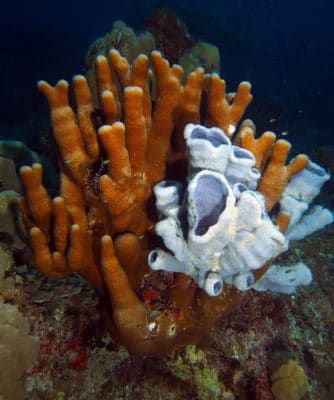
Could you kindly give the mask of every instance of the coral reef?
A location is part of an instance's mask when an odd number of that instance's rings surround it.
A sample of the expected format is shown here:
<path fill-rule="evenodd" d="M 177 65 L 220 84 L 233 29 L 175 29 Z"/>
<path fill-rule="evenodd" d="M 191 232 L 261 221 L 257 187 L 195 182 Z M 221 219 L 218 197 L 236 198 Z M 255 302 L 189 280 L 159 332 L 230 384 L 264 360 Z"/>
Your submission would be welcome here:
<path fill-rule="evenodd" d="M 6 285 L 5 284 L 5 280 L 4 282 L 6 272 L 10 269 L 11 262 L 9 257 L 4 250 L 0 246 L 0 292 L 2 296 L 4 291 Z"/>
<path fill-rule="evenodd" d="M 210 376 L 215 388 L 220 387 L 221 394 L 216 395 L 217 400 L 222 400 L 222 393 L 227 399 L 272 399 L 270 375 L 277 369 L 277 364 L 271 368 L 271 362 L 276 353 L 286 352 L 287 356 L 284 360 L 294 359 L 303 368 L 310 385 L 308 393 L 304 396 L 305 400 L 329 400 L 333 398 L 333 334 L 329 328 L 333 323 L 333 293 L 331 289 L 333 280 L 333 230 L 331 225 L 302 241 L 295 242 L 290 251 L 282 255 L 277 262 L 281 264 L 294 264 L 301 256 L 313 270 L 313 284 L 306 288 L 301 288 L 292 296 L 267 292 L 258 293 L 248 290 L 241 304 L 230 314 L 217 319 L 209 334 L 198 345 L 181 348 L 165 356 L 153 357 L 138 357 L 129 355 L 124 347 L 115 345 L 100 323 L 100 309 L 97 305 L 98 298 L 93 290 L 75 275 L 62 280 L 47 279 L 34 268 L 21 267 L 16 269 L 22 283 L 16 285 L 16 301 L 28 316 L 33 330 L 33 335 L 39 335 L 41 342 L 41 348 L 33 368 L 28 375 L 26 398 L 39 400 L 46 399 L 76 399 L 84 397 L 88 400 L 140 399 L 169 400 L 189 398 L 198 400 L 203 396 L 218 393 L 206 390 L 206 385 L 209 381 L 205 377 Z"/>
<path fill-rule="evenodd" d="M 30 325 L 16 305 L 8 304 L 4 303 L 3 295 L 5 295 L 7 286 L 5 280 L 5 274 L 9 269 L 11 261 L 0 245 L 0 398 L 4 400 L 19 400 L 24 398 L 25 385 L 24 384 L 24 374 L 31 366 L 37 354 L 39 346 L 38 338 L 30 336 Z"/>
<path fill-rule="evenodd" d="M 202 67 L 207 72 L 219 72 L 220 68 L 220 56 L 218 48 L 212 44 L 199 40 L 190 34 L 186 25 L 183 21 L 179 19 L 175 13 L 170 10 L 164 8 L 158 10 L 148 17 L 145 23 L 146 30 L 137 32 L 122 21 L 115 21 L 112 30 L 103 37 L 98 38 L 90 45 L 86 55 L 86 63 L 90 69 L 87 73 L 90 83 L 94 81 L 92 76 L 96 57 L 100 55 L 108 56 L 108 52 L 112 49 L 116 49 L 131 64 L 139 54 L 144 54 L 148 56 L 154 50 L 159 50 L 163 55 L 171 64 L 178 63 L 183 67 L 186 76 L 197 68 Z"/>
<path fill-rule="evenodd" d="M 309 385 L 306 377 L 303 368 L 299 365 L 293 360 L 289 360 L 286 364 L 282 365 L 272 374 L 271 378 L 273 383 L 271 389 L 274 395 L 275 400 L 300 400 L 309 389 Z"/>
<path fill-rule="evenodd" d="M 86 64 L 90 67 L 94 66 L 96 57 L 99 55 L 107 55 L 111 48 L 116 48 L 131 64 L 139 54 L 145 54 L 147 55 L 156 48 L 154 36 L 149 32 L 145 31 L 138 34 L 130 27 L 121 21 L 114 21 L 112 30 L 103 37 L 96 39 L 90 46 L 87 52 L 86 59 Z"/>
<path fill-rule="evenodd" d="M 22 195 L 22 188 L 20 180 L 16 172 L 16 166 L 13 159 L 0 156 L 0 238 L 3 243 L 16 249 L 22 249 L 26 246 L 27 240 L 27 235 L 17 205 L 17 201 Z M 16 157 L 20 158 L 20 149 L 24 148 L 27 150 L 20 142 L 5 141 L 0 141 L 0 154 L 4 153 L 8 156 L 17 149 Z M 29 158 L 24 161 L 27 162 L 32 162 L 33 158 Z M 11 151 L 4 152 L 4 149 L 10 149 Z"/>
<path fill-rule="evenodd" d="M 183 355 L 179 354 L 173 359 L 168 361 L 168 366 L 175 376 L 188 383 L 189 386 L 194 386 L 199 399 L 204 400 L 212 400 L 220 398 L 225 400 L 234 399 L 234 394 L 225 387 L 219 381 L 216 368 L 208 367 L 208 361 L 206 358 L 205 353 L 201 350 L 197 350 L 195 346 L 191 345 L 186 347 Z"/>
<path fill-rule="evenodd" d="M 18 193 L 12 190 L 6 190 L 1 192 L 0 193 L 0 235 L 2 242 L 3 242 L 12 247 L 18 249 L 22 249 L 26 246 L 27 242 L 27 236 L 26 231 L 21 218 L 20 217 L 20 213 L 17 206 L 17 201 L 21 198 L 21 194 Z"/>
<path fill-rule="evenodd" d="M 75 76 L 73 80 L 76 113 L 68 103 L 68 82 L 61 79 L 54 88 L 42 80 L 38 86 L 49 102 L 53 129 L 59 152 L 61 176 L 60 196 L 51 200 L 42 182 L 42 169 L 40 163 L 20 169 L 26 197 L 18 203 L 29 233 L 37 270 L 50 277 L 63 278 L 75 271 L 100 291 L 109 295 L 105 306 L 109 329 L 114 339 L 125 346 L 131 354 L 148 355 L 168 352 L 182 345 L 198 342 L 208 331 L 216 318 L 226 314 L 239 304 L 245 294 L 236 283 L 235 270 L 231 275 L 226 274 L 224 288 L 211 296 L 196 285 L 202 281 L 182 273 L 147 272 L 147 256 L 160 240 L 151 232 L 157 219 L 157 213 L 152 203 L 154 185 L 168 178 L 186 183 L 187 167 L 186 144 L 183 137 L 184 128 L 189 142 L 187 123 L 202 124 L 213 128 L 218 144 L 213 140 L 206 140 L 210 146 L 217 147 L 217 160 L 221 156 L 225 145 L 235 132 L 233 152 L 238 167 L 252 159 L 252 165 L 244 168 L 244 176 L 251 175 L 246 181 L 257 193 L 249 197 L 250 204 L 257 203 L 259 221 L 255 224 L 261 232 L 261 223 L 281 244 L 278 250 L 273 248 L 254 265 L 254 281 L 258 280 L 268 269 L 273 259 L 286 246 L 282 234 L 289 226 L 290 216 L 285 211 L 275 215 L 275 209 L 290 180 L 309 165 L 308 157 L 300 155 L 286 165 L 290 144 L 283 140 L 276 140 L 274 133 L 267 132 L 255 140 L 255 126 L 247 119 L 236 132 L 238 124 L 252 98 L 249 82 L 242 82 L 235 94 L 227 94 L 224 81 L 216 74 L 204 74 L 203 69 L 197 69 L 182 82 L 182 67 L 172 66 L 157 52 L 150 54 L 153 71 L 149 71 L 149 59 L 144 55 L 139 55 L 132 65 L 114 49 L 107 56 L 98 56 L 95 65 L 99 110 L 94 109 L 91 92 L 84 76 Z M 249 213 L 247 206 L 240 214 L 239 223 L 247 228 Z M 153 73 L 158 91 L 153 102 L 150 91 L 150 80 Z M 191 157 L 191 168 L 202 168 L 202 158 Z M 194 146 L 194 153 L 202 153 L 195 141 L 188 146 Z M 210 171 L 209 180 L 223 181 Z M 218 140 L 218 130 L 225 131 L 224 139 Z M 204 229 L 212 229 L 211 215 Z M 232 162 L 230 168 L 238 175 L 238 169 Z M 276 226 L 266 217 L 270 212 Z M 229 197 L 235 197 L 225 184 Z M 244 189 L 239 185 L 241 196 Z M 197 137 L 203 141 L 202 133 Z M 257 253 L 255 244 L 252 252 Z"/>
<path fill-rule="evenodd" d="M 0 156 L 0 189 L 1 191 L 6 190 L 12 190 L 21 193 L 22 189 L 20 181 L 16 173 L 15 162 L 11 159 Z"/>
<path fill-rule="evenodd" d="M 41 162 L 39 155 L 35 152 L 29 149 L 24 143 L 20 141 L 8 140 L 0 140 L 0 156 L 14 161 L 17 168 L 23 165 L 30 164 L 34 162 Z"/>
<path fill-rule="evenodd" d="M 199 67 L 203 67 L 206 72 L 219 72 L 220 68 L 220 56 L 219 51 L 217 47 L 211 44 L 206 42 L 200 41 L 181 54 L 178 61 L 183 68 L 186 75 L 187 75 Z"/>
<path fill-rule="evenodd" d="M 195 44 L 196 40 L 193 36 L 191 36 L 185 23 L 172 11 L 166 8 L 161 8 L 152 13 L 145 21 L 145 25 L 149 32 L 154 36 L 156 44 L 156 49 L 160 51 L 167 59 L 171 63 L 178 63 L 180 55 L 184 53 L 188 49 Z"/>

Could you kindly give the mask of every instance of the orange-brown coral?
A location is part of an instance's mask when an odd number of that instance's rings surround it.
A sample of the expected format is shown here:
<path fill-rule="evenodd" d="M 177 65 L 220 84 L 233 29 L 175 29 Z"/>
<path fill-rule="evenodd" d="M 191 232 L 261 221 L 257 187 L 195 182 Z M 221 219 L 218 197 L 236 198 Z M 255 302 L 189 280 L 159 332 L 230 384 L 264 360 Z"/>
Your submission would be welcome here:
<path fill-rule="evenodd" d="M 153 71 L 149 70 L 149 59 L 144 55 L 139 55 L 131 65 L 117 51 L 111 50 L 107 58 L 99 55 L 96 62 L 96 87 L 98 91 L 99 109 L 94 109 L 91 91 L 84 76 L 76 76 L 73 81 L 76 112 L 70 106 L 68 98 L 68 83 L 60 80 L 54 88 L 42 81 L 38 86 L 49 102 L 54 135 L 58 146 L 61 175 L 60 197 L 51 200 L 42 184 L 42 173 L 40 164 L 22 168 L 21 173 L 26 195 L 20 202 L 20 208 L 29 232 L 37 268 L 47 276 L 64 277 L 74 271 L 100 290 L 108 293 L 110 300 L 106 312 L 112 336 L 135 354 L 155 354 L 169 351 L 181 345 L 198 342 L 218 316 L 229 312 L 240 300 L 242 293 L 227 284 L 220 296 L 210 297 L 195 285 L 190 278 L 182 274 L 160 273 L 147 274 L 147 252 L 157 240 L 151 232 L 156 217 L 152 201 L 152 186 L 170 175 L 182 180 L 186 160 L 182 132 L 186 123 L 202 123 L 223 128 L 231 137 L 252 97 L 250 83 L 242 82 L 235 94 L 226 94 L 225 83 L 217 74 L 206 75 L 199 69 L 190 74 L 182 85 L 182 67 L 172 66 L 157 52 L 150 54 Z M 254 128 L 251 123 L 245 123 L 240 128 L 236 138 L 241 145 L 253 151 L 262 169 L 267 165 L 260 189 L 269 204 L 276 203 L 290 176 L 303 168 L 303 160 L 286 167 L 287 146 L 275 141 L 275 137 L 266 134 L 260 140 L 254 139 Z M 153 310 L 146 302 L 145 289 L 148 285 L 153 287 L 159 301 Z M 278 216 L 277 224 L 284 232 L 290 219 L 285 214 Z M 152 101 L 150 89 L 151 75 L 155 75 L 157 94 Z M 260 277 L 269 266 L 270 262 L 256 272 L 256 278 Z M 208 106 L 202 113 L 203 97 Z"/>

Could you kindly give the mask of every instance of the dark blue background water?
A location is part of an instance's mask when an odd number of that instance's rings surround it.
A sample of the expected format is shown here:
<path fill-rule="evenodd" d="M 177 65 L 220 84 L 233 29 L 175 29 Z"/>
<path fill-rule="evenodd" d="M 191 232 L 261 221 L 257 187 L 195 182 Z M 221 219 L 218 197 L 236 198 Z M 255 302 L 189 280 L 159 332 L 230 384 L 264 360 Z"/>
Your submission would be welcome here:
<path fill-rule="evenodd" d="M 263 0 L 252 1 L 238 0 L 205 2 L 201 1 L 108 1 L 81 2 L 57 0 L 40 2 L 34 1 L 6 3 L 6 10 L 2 7 L 0 17 L 0 94 L 0 138 L 12 138 L 23 137 L 37 129 L 39 118 L 48 112 L 43 100 L 35 88 L 37 79 L 47 79 L 51 84 L 62 78 L 70 79 L 73 74 L 83 72 L 86 67 L 84 61 L 85 53 L 90 43 L 98 36 L 102 36 L 110 30 L 115 19 L 121 19 L 134 28 L 143 29 L 145 17 L 158 8 L 166 5 L 176 12 L 187 24 L 192 34 L 220 47 L 222 61 L 221 74 L 227 81 L 228 89 L 233 90 L 239 81 L 247 79 L 253 84 L 255 98 L 249 114 L 261 128 L 271 128 L 269 119 L 280 118 L 279 130 L 289 130 L 289 135 L 301 145 L 328 144 L 334 141 L 333 95 L 334 91 L 334 28 L 332 24 L 334 13 L 334 3 L 326 0 L 309 1 Z"/>

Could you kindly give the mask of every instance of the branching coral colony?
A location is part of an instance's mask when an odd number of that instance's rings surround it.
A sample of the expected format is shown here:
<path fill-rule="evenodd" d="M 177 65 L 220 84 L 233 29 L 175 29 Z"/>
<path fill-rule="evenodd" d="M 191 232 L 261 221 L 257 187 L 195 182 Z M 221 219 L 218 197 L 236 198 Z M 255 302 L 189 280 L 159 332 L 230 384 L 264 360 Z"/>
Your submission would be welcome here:
<path fill-rule="evenodd" d="M 252 98 L 249 82 L 241 82 L 235 94 L 226 94 L 224 81 L 216 74 L 207 75 L 199 68 L 182 81 L 182 67 L 169 65 L 159 52 L 153 52 L 150 58 L 140 54 L 131 66 L 116 50 L 111 50 L 108 58 L 98 55 L 95 70 L 96 82 L 89 86 L 84 76 L 75 76 L 73 82 L 76 113 L 69 104 L 67 82 L 61 79 L 54 88 L 42 80 L 38 86 L 49 102 L 54 135 L 58 146 L 61 177 L 60 196 L 51 200 L 42 183 L 42 168 L 40 164 L 21 168 L 21 175 L 26 197 L 18 202 L 29 234 L 37 268 L 48 277 L 63 278 L 75 271 L 99 290 L 110 295 L 106 313 L 111 335 L 133 354 L 148 355 L 167 352 L 179 346 L 197 342 L 205 335 L 216 318 L 225 314 L 238 304 L 247 289 L 270 290 L 292 293 L 298 285 L 309 284 L 313 276 L 303 262 L 291 268 L 270 265 L 274 258 L 288 248 L 289 240 L 299 239 L 333 221 L 331 212 L 319 206 L 305 214 L 311 202 L 329 176 L 324 169 L 313 163 L 304 155 L 299 155 L 286 166 L 290 145 L 286 140 L 276 140 L 274 132 L 265 132 L 256 140 L 254 123 L 247 119 L 234 131 Z M 158 299 L 154 308 L 148 300 L 153 297 Z M 94 94 L 100 103 L 95 107 L 92 100 Z"/>

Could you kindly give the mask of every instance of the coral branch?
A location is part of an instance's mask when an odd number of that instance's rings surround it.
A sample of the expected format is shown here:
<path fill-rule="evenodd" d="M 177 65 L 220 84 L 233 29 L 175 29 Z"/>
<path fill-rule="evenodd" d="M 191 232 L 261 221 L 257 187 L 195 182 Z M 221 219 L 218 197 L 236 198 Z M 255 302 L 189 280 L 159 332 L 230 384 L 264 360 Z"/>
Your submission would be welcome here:
<path fill-rule="evenodd" d="M 52 201 L 42 183 L 42 165 L 20 168 L 26 198 L 19 201 L 19 207 L 28 231 L 37 269 L 49 277 L 62 278 L 75 271 L 99 290 L 107 293 L 106 315 L 113 338 L 126 346 L 130 353 L 147 355 L 167 352 L 187 343 L 197 343 L 208 331 L 217 317 L 227 314 L 238 304 L 247 290 L 266 273 L 274 258 L 288 247 L 288 238 L 284 233 L 289 227 L 291 214 L 294 226 L 305 227 L 312 215 L 303 221 L 302 214 L 330 175 L 302 154 L 286 165 L 290 143 L 276 139 L 275 133 L 267 132 L 255 139 L 255 125 L 249 119 L 242 123 L 233 142 L 231 138 L 252 98 L 250 84 L 242 81 L 235 94 L 226 94 L 225 82 L 217 74 L 205 75 L 201 67 L 182 80 L 183 69 L 178 65 L 170 66 L 159 52 L 154 51 L 149 58 L 140 54 L 132 63 L 112 49 L 107 57 L 97 56 L 94 77 L 75 76 L 73 82 L 76 110 L 69 105 L 68 83 L 61 79 L 54 88 L 42 80 L 37 84 L 50 106 L 52 127 L 59 154 L 60 182 L 60 195 Z M 328 210 L 318 209 L 323 218 L 322 226 L 333 219 Z M 274 287 L 285 287 L 280 273 L 280 283 Z M 277 217 L 272 210 L 282 208 Z M 261 279 L 261 291 L 267 281 Z M 290 281 L 288 291 L 295 291 Z M 296 202 L 300 205 L 297 213 L 294 206 Z M 297 284 L 308 284 L 305 279 Z M 275 274 L 268 280 L 272 284 Z M 209 129 L 199 123 L 207 123 Z M 156 196 L 156 208 L 152 202 Z"/>

